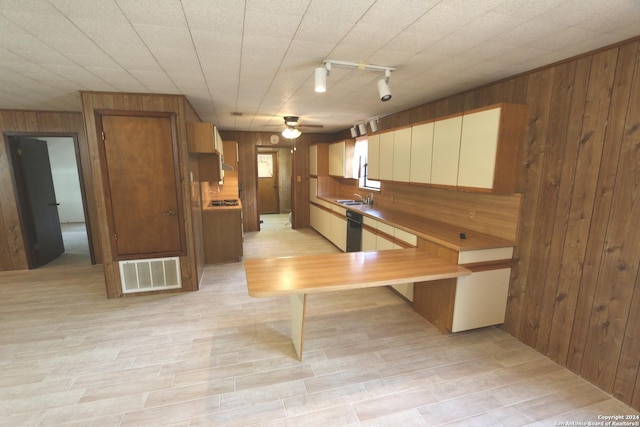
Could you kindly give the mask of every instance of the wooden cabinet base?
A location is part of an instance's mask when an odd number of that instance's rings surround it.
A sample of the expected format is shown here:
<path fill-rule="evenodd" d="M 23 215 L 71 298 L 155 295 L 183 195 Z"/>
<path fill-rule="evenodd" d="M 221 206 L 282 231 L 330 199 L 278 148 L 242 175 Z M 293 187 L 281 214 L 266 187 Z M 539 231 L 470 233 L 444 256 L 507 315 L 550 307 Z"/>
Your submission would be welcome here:
<path fill-rule="evenodd" d="M 243 253 L 242 246 L 242 231 L 241 210 L 210 210 L 203 212 L 203 225 L 204 241 L 205 263 L 212 264 L 230 262 L 238 262 L 241 258 Z"/>
<path fill-rule="evenodd" d="M 414 292 L 413 307 L 415 311 L 435 326 L 438 330 L 444 334 L 450 333 L 452 326 L 457 278 L 451 279 L 444 279 L 428 282 L 416 282 L 414 285 Z"/>

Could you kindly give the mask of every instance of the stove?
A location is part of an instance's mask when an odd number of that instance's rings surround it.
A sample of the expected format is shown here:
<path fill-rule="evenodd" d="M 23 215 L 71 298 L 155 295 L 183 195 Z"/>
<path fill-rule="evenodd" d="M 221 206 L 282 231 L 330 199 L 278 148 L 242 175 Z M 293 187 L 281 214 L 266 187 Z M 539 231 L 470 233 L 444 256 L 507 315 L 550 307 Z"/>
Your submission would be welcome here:
<path fill-rule="evenodd" d="M 212 200 L 209 205 L 209 207 L 232 206 L 238 206 L 240 202 L 236 199 L 225 199 L 223 200 Z"/>

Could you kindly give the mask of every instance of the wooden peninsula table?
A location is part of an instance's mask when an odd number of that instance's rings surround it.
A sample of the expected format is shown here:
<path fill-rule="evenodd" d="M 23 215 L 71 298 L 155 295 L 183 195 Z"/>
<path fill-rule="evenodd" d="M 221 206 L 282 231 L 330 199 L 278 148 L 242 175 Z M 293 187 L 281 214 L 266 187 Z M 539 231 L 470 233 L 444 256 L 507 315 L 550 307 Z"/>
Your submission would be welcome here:
<path fill-rule="evenodd" d="M 249 296 L 259 297 L 290 296 L 292 319 L 292 339 L 298 358 L 302 360 L 306 294 L 392 285 L 410 282 L 419 282 L 458 277 L 471 274 L 469 270 L 417 248 L 367 252 L 356 252 L 288 257 L 248 259 L 244 261 Z"/>

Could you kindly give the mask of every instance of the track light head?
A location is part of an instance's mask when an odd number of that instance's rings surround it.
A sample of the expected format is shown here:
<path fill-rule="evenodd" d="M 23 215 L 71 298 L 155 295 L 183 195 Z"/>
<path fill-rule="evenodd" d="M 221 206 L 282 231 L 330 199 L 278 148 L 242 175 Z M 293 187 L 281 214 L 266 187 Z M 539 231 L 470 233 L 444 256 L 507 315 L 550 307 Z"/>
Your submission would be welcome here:
<path fill-rule="evenodd" d="M 392 95 L 391 94 L 390 88 L 388 84 L 387 79 L 380 79 L 377 84 L 380 99 L 383 103 L 391 99 Z"/>
<path fill-rule="evenodd" d="M 315 70 L 315 86 L 314 88 L 315 92 L 321 93 L 326 92 L 327 69 L 324 67 L 317 67 Z"/>
<path fill-rule="evenodd" d="M 378 124 L 377 119 L 372 119 L 374 120 L 369 121 L 369 125 L 372 133 L 373 132 L 374 133 L 378 131 Z"/>

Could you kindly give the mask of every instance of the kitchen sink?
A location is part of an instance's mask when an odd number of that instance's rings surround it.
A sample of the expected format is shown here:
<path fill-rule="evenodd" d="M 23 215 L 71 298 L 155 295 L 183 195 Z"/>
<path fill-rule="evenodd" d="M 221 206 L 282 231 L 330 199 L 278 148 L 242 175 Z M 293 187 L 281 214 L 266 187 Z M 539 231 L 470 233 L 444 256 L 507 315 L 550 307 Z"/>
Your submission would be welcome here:
<path fill-rule="evenodd" d="M 341 204 L 349 206 L 354 205 L 364 205 L 365 203 L 361 201 L 350 199 L 337 199 L 336 202 Z"/>

